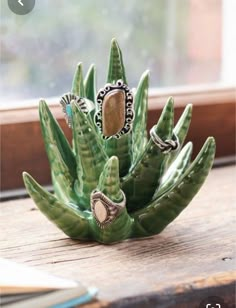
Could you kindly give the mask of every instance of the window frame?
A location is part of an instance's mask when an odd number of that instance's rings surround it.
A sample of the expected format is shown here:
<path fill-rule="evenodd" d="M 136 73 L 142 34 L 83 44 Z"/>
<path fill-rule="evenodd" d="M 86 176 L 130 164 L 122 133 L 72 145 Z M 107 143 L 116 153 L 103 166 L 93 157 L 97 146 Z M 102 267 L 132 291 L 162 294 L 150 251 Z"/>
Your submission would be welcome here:
<path fill-rule="evenodd" d="M 189 103 L 193 103 L 193 116 L 191 125 L 187 139 L 193 141 L 194 147 L 194 151 L 193 156 L 195 156 L 208 136 L 215 136 L 217 146 L 216 157 L 227 157 L 235 154 L 235 114 L 236 92 L 236 86 L 233 85 L 229 86 L 218 85 L 207 85 L 195 87 L 186 87 L 155 89 L 150 91 L 149 99 L 148 118 L 147 130 L 157 122 L 163 107 L 168 97 L 173 95 L 175 102 L 175 121 L 179 118 L 185 107 Z M 6 190 L 19 189 L 23 187 L 23 183 L 21 173 L 26 170 L 43 185 L 47 185 L 51 183 L 49 166 L 44 147 L 40 126 L 37 102 L 34 105 L 16 108 L 16 107 L 0 108 L 1 132 L 1 190 Z M 69 141 L 71 137 L 71 132 L 64 120 L 64 116 L 58 103 L 54 99 L 49 102 L 50 109 L 64 131 Z"/>

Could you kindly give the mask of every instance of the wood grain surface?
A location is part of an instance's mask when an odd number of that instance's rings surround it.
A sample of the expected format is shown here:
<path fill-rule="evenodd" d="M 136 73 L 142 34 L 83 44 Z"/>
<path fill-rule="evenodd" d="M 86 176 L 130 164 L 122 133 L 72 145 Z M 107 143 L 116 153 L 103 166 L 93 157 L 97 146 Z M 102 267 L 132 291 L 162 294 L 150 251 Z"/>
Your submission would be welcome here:
<path fill-rule="evenodd" d="M 1 233 L 0 256 L 42 269 L 54 274 L 67 278 L 78 279 L 88 286 L 95 286 L 99 288 L 98 302 L 88 306 L 95 307 L 108 306 L 125 307 L 199 307 L 201 301 L 208 296 L 219 296 L 225 300 L 229 307 L 234 307 L 235 268 L 234 223 L 234 209 L 236 197 L 235 183 L 235 167 L 227 167 L 212 170 L 205 185 L 185 211 L 159 235 L 141 240 L 132 240 L 108 246 L 98 244 L 93 242 L 83 243 L 69 239 L 40 213 L 30 199 L 6 202 L 1 204 L 1 218 L 0 223 Z"/>

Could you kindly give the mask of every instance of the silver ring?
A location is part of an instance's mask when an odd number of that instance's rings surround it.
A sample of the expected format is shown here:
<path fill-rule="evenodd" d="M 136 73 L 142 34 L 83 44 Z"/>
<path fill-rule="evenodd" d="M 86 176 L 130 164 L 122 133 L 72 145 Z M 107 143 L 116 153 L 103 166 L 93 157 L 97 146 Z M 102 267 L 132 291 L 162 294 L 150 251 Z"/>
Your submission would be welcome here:
<path fill-rule="evenodd" d="M 110 199 L 104 194 L 101 191 L 95 190 L 91 192 L 91 209 L 94 217 L 96 221 L 100 228 L 104 228 L 109 225 L 112 221 L 114 221 L 122 209 L 124 209 L 126 205 L 126 198 L 124 192 L 121 190 L 123 196 L 123 200 L 121 202 L 117 203 L 114 202 Z"/>
<path fill-rule="evenodd" d="M 67 93 L 63 95 L 60 100 L 60 103 L 64 112 L 66 121 L 69 127 L 72 127 L 72 117 L 71 102 L 74 101 L 78 106 L 82 112 L 87 113 L 88 113 L 88 111 L 85 99 L 81 97 L 79 97 L 74 94 L 70 93 Z"/>
<path fill-rule="evenodd" d="M 107 83 L 103 88 L 98 91 L 97 98 L 97 111 L 95 114 L 94 119 L 95 123 L 99 130 L 102 135 L 103 139 L 115 138 L 119 139 L 125 134 L 129 133 L 132 129 L 132 124 L 134 119 L 133 96 L 132 92 L 126 84 L 120 79 L 114 84 Z M 113 100 L 117 100 L 117 104 L 116 102 L 115 106 Z M 112 111 L 112 114 L 109 113 Z"/>
<path fill-rule="evenodd" d="M 179 147 L 180 146 L 178 136 L 177 138 L 176 134 L 173 134 L 173 139 L 164 141 L 157 135 L 155 130 L 156 126 L 153 126 L 150 131 L 150 135 L 153 142 L 158 146 L 161 151 L 162 152 L 166 154 L 172 151 L 176 151 Z"/>

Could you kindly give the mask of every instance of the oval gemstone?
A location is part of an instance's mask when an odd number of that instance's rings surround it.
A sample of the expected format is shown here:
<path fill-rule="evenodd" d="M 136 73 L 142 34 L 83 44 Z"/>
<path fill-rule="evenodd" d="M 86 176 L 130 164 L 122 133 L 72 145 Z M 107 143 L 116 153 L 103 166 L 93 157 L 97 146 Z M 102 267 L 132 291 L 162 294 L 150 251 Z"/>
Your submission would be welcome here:
<path fill-rule="evenodd" d="M 116 134 L 121 131 L 121 130 L 124 126 L 125 122 L 125 94 L 123 90 L 115 89 L 108 93 L 104 98 L 103 104 L 102 107 L 102 129 L 103 135 L 108 137 Z"/>
<path fill-rule="evenodd" d="M 107 218 L 108 212 L 107 214 L 107 210 L 103 203 L 100 201 L 96 201 L 95 205 L 94 206 L 94 213 L 97 219 L 100 223 L 104 222 Z"/>

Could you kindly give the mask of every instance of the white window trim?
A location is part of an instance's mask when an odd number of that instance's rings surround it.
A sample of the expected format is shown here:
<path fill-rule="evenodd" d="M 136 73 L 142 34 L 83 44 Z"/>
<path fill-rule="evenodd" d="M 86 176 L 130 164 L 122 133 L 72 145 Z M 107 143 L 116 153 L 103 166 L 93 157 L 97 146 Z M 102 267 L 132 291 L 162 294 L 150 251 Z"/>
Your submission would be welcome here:
<path fill-rule="evenodd" d="M 236 70 L 236 33 L 235 20 L 236 4 L 236 0 L 223 0 L 223 22 L 222 27 L 223 25 L 222 38 L 222 78 L 221 78 L 224 82 L 229 83 L 234 82 L 235 84 L 236 78 L 235 72 Z"/>

